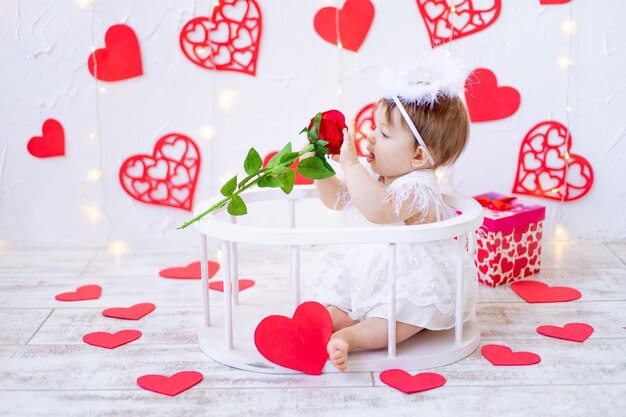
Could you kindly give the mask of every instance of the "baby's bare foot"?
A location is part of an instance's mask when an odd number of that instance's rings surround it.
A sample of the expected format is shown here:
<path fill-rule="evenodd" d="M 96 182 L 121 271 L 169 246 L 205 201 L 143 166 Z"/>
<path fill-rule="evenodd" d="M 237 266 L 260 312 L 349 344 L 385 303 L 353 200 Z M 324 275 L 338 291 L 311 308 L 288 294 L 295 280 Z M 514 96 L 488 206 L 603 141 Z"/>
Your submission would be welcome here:
<path fill-rule="evenodd" d="M 333 364 L 340 372 L 344 372 L 346 370 L 348 357 L 349 347 L 349 343 L 340 336 L 335 336 L 333 335 L 329 341 L 327 345 L 327 349 L 329 356 L 329 358 Z"/>

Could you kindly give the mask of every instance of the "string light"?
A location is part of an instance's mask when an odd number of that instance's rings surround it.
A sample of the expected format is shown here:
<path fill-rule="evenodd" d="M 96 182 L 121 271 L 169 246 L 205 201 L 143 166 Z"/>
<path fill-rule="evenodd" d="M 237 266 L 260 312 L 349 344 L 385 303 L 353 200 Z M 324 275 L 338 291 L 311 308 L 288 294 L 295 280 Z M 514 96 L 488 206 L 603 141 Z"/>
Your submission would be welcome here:
<path fill-rule="evenodd" d="M 75 3 L 77 7 L 81 10 L 83 10 L 92 5 L 93 4 L 93 0 L 75 0 Z"/>
<path fill-rule="evenodd" d="M 94 46 L 92 46 L 91 49 L 92 52 L 95 52 L 97 48 Z"/>
<path fill-rule="evenodd" d="M 92 169 L 87 172 L 86 177 L 87 182 L 91 182 L 93 183 L 99 181 L 103 174 L 101 170 L 97 169 Z"/>
<path fill-rule="evenodd" d="M 558 66 L 565 69 L 569 68 L 572 64 L 572 62 L 569 56 L 567 56 L 563 55 L 558 58 L 557 61 Z"/>
<path fill-rule="evenodd" d="M 1 240 L 0 241 L 0 251 L 4 251 L 6 248 L 6 242 Z M 0 11 L 2 11 L 1 6 L 0 7 Z"/>
<path fill-rule="evenodd" d="M 215 254 L 215 258 L 217 259 L 218 263 L 222 263 L 221 262 L 223 258 L 223 251 L 220 249 L 218 249 Z"/>
<path fill-rule="evenodd" d="M 343 46 L 341 41 L 339 40 L 338 39 L 337 46 L 339 49 L 343 49 Z"/>
<path fill-rule="evenodd" d="M 216 133 L 212 126 L 208 125 L 204 125 L 199 129 L 198 134 L 200 138 L 208 141 L 212 140 L 215 136 Z"/>
<path fill-rule="evenodd" d="M 342 90 L 341 88 L 337 88 L 337 92 L 336 90 L 337 95 L 342 95 Z"/>
<path fill-rule="evenodd" d="M 218 100 L 219 106 L 222 110 L 227 111 L 231 111 L 234 106 L 237 95 L 237 91 L 230 89 L 226 89 L 219 92 L 218 96 Z"/>
<path fill-rule="evenodd" d="M 96 134 L 96 132 L 92 132 L 89 136 L 90 137 L 88 138 L 93 140 L 95 138 Z"/>
<path fill-rule="evenodd" d="M 567 112 L 571 112 L 572 110 L 573 109 L 569 106 L 567 106 L 566 109 Z"/>
<path fill-rule="evenodd" d="M 100 87 L 100 90 L 103 94 L 107 92 L 106 88 L 102 87 Z"/>
<path fill-rule="evenodd" d="M 109 246 L 110 251 L 116 255 L 120 255 L 127 252 L 128 251 L 128 247 L 124 242 L 118 241 L 112 241 Z"/>
<path fill-rule="evenodd" d="M 99 223 L 100 220 L 103 214 L 103 211 L 101 207 L 95 204 L 90 204 L 83 206 L 83 212 L 85 216 L 89 219 L 91 223 L 95 225 L 95 224 Z"/>
<path fill-rule="evenodd" d="M 563 32 L 567 35 L 569 35 L 573 34 L 576 29 L 576 25 L 575 21 L 571 20 L 567 19 L 569 20 L 565 20 L 561 25 L 561 28 Z"/>
<path fill-rule="evenodd" d="M 457 7 L 453 6 L 450 8 L 450 12 L 452 13 L 455 13 L 456 12 L 456 8 Z"/>

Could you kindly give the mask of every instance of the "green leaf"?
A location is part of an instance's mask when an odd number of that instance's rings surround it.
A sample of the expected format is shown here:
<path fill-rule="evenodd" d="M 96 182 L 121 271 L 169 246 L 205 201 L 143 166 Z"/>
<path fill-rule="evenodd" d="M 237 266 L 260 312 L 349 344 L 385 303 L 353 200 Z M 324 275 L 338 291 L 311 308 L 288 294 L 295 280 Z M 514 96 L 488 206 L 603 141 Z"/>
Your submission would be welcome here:
<path fill-rule="evenodd" d="M 299 153 L 297 152 L 290 152 L 283 155 L 279 163 L 282 164 L 289 166 L 298 158 Z"/>
<path fill-rule="evenodd" d="M 307 131 L 309 129 L 305 126 L 299 133 L 300 134 Z"/>
<path fill-rule="evenodd" d="M 325 140 L 319 140 L 315 143 L 322 146 L 323 146 L 327 145 L 329 142 Z"/>
<path fill-rule="evenodd" d="M 244 162 L 244 166 L 245 172 L 249 175 L 251 175 L 259 169 L 262 165 L 262 160 L 260 156 L 257 151 L 253 147 L 249 151 L 247 156 Z"/>
<path fill-rule="evenodd" d="M 322 179 L 330 177 L 336 174 L 334 171 L 322 158 L 318 157 L 313 157 L 302 160 L 299 164 L 297 169 L 299 173 L 307 178 L 314 179 Z"/>
<path fill-rule="evenodd" d="M 322 160 L 322 161 L 324 165 L 327 169 L 335 174 L 335 172 L 331 165 L 328 162 L 324 157 Z"/>
<path fill-rule="evenodd" d="M 286 154 L 292 152 L 292 149 L 290 141 L 289 143 L 288 143 L 284 146 L 282 150 L 273 156 L 268 163 L 266 167 L 267 168 L 272 168 L 279 164 L 282 157 Z"/>
<path fill-rule="evenodd" d="M 308 128 L 307 137 L 310 143 L 313 143 L 319 139 L 319 126 L 321 121 L 322 115 L 321 111 L 315 115 L 313 124 L 309 130 Z"/>
<path fill-rule="evenodd" d="M 227 210 L 229 214 L 236 216 L 243 215 L 247 214 L 247 208 L 242 198 L 238 195 L 234 195 L 228 205 Z"/>
<path fill-rule="evenodd" d="M 258 186 L 262 188 L 275 188 L 282 187 L 283 183 L 278 179 L 277 178 L 270 175 L 269 175 L 262 177 L 257 183 Z"/>
<path fill-rule="evenodd" d="M 221 194 L 227 197 L 231 196 L 234 192 L 237 186 L 237 175 L 235 175 L 235 176 L 225 183 L 221 190 L 220 189 Z"/>
<path fill-rule="evenodd" d="M 292 190 L 294 186 L 296 174 L 294 170 L 288 170 L 279 176 L 280 181 L 284 184 L 281 188 L 282 190 L 285 194 L 289 194 Z"/>

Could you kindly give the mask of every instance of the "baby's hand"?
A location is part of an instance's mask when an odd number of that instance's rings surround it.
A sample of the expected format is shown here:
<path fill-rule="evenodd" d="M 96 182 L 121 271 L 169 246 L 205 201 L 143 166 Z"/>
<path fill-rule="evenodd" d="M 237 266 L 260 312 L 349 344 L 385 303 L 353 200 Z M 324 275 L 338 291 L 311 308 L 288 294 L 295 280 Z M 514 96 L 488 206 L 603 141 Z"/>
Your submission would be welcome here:
<path fill-rule="evenodd" d="M 348 123 L 348 128 L 344 128 L 343 132 L 344 138 L 340 151 L 340 155 L 333 155 L 332 160 L 340 162 L 341 166 L 344 171 L 349 167 L 355 164 L 359 163 L 357 156 L 355 145 L 355 121 L 353 120 Z"/>

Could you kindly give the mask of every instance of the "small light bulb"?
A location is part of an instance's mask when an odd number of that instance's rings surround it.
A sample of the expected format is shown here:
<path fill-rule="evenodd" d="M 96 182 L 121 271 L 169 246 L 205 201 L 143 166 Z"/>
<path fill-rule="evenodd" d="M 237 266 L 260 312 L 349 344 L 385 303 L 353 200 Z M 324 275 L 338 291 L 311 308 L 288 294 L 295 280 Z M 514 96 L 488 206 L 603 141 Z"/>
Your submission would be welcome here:
<path fill-rule="evenodd" d="M 234 107 L 237 96 L 237 91 L 232 89 L 226 89 L 219 92 L 218 96 L 218 100 L 219 106 L 222 110 L 226 111 L 230 111 Z"/>
<path fill-rule="evenodd" d="M 452 13 L 455 13 L 456 12 L 456 8 L 457 7 L 453 6 L 450 8 L 450 12 Z"/>
<path fill-rule="evenodd" d="M 445 178 L 445 174 L 441 171 L 442 170 L 436 169 L 435 172 L 437 179 L 441 181 Z"/>
<path fill-rule="evenodd" d="M 572 20 L 567 19 L 569 20 L 565 20 L 561 25 L 561 28 L 564 33 L 568 35 L 570 35 L 574 33 L 576 29 L 576 23 Z"/>
<path fill-rule="evenodd" d="M 222 261 L 223 257 L 223 251 L 220 249 L 218 249 L 215 254 L 215 256 L 219 264 Z"/>
<path fill-rule="evenodd" d="M 75 0 L 75 3 L 77 7 L 81 10 L 83 10 L 89 6 L 93 3 L 93 0 Z"/>
<path fill-rule="evenodd" d="M 337 95 L 342 95 L 342 90 L 341 88 L 337 88 L 337 92 L 336 90 Z"/>
<path fill-rule="evenodd" d="M 566 109 L 567 112 L 571 112 L 572 108 L 569 106 L 567 106 Z"/>
<path fill-rule="evenodd" d="M 337 42 L 337 46 L 339 49 L 343 49 L 343 46 L 341 41 L 339 41 Z"/>
<path fill-rule="evenodd" d="M 96 132 L 92 132 L 89 136 L 90 139 L 94 139 L 96 135 Z"/>
<path fill-rule="evenodd" d="M 101 170 L 97 169 L 93 169 L 89 171 L 88 171 L 86 175 L 86 180 L 89 182 L 95 182 L 99 181 L 103 174 Z"/>
<path fill-rule="evenodd" d="M 557 224 L 555 227 L 555 235 L 558 237 L 562 237 L 566 236 L 566 229 L 561 224 Z"/>
<path fill-rule="evenodd" d="M 565 69 L 569 68 L 572 64 L 572 63 L 571 59 L 567 56 L 562 56 L 558 58 L 557 62 L 558 66 Z"/>
<path fill-rule="evenodd" d="M 216 133 L 212 126 L 208 125 L 203 125 L 205 126 L 201 126 L 198 132 L 199 136 L 203 139 L 208 141 L 213 139 L 215 137 L 215 133 Z"/>
<path fill-rule="evenodd" d="M 92 46 L 91 49 L 92 52 L 95 52 L 97 48 L 94 46 Z"/>
<path fill-rule="evenodd" d="M 6 249 L 6 245 L 5 241 L 0 240 L 0 251 L 4 251 Z M 2 11 L 1 5 L 0 7 L 0 11 Z"/>
<path fill-rule="evenodd" d="M 555 188 L 551 190 L 551 192 L 556 194 L 557 192 L 558 194 L 559 190 L 558 188 Z"/>
<path fill-rule="evenodd" d="M 105 89 L 107 88 L 101 87 L 100 86 L 100 90 L 102 93 L 106 93 L 107 90 Z"/>
<path fill-rule="evenodd" d="M 91 204 L 83 206 L 83 212 L 84 214 L 90 221 L 94 225 L 98 223 L 102 216 L 103 212 L 101 207 L 95 204 Z"/>
<path fill-rule="evenodd" d="M 128 251 L 128 247 L 127 246 L 124 242 L 118 241 L 114 241 L 112 242 L 111 242 L 109 247 L 111 252 L 117 255 L 119 255 Z"/>
<path fill-rule="evenodd" d="M 570 155 L 567 151 L 565 154 L 565 158 L 566 160 L 570 159 Z"/>
<path fill-rule="evenodd" d="M 215 1 L 214 3 L 214 7 L 219 7 L 220 3 L 219 1 Z"/>

